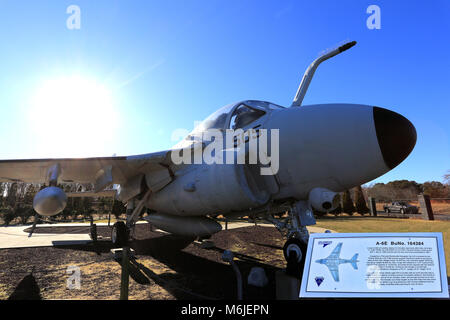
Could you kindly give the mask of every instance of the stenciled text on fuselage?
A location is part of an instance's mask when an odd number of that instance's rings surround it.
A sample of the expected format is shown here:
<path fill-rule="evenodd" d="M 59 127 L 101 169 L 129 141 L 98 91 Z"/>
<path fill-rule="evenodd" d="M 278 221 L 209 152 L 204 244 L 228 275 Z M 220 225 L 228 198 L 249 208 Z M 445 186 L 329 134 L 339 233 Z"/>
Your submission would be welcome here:
<path fill-rule="evenodd" d="M 242 164 L 261 165 L 260 171 L 261 175 L 276 175 L 279 169 L 279 129 L 249 129 L 245 131 L 242 129 L 229 129 L 225 130 L 215 129 L 209 129 L 190 137 L 186 142 L 186 145 L 181 148 L 172 150 L 171 155 L 172 162 L 177 165 L 186 164 Z"/>

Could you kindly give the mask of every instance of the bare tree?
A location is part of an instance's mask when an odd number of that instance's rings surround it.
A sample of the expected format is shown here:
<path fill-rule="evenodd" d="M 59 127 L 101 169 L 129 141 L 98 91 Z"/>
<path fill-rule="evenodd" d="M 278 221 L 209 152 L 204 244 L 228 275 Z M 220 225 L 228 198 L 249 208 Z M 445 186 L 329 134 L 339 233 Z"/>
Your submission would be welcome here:
<path fill-rule="evenodd" d="M 5 183 L 0 183 L 0 208 L 4 207 L 3 206 L 4 198 L 5 187 Z"/>
<path fill-rule="evenodd" d="M 444 184 L 449 185 L 450 185 L 450 171 L 449 169 L 445 175 L 444 173 L 443 180 L 444 180 Z"/>

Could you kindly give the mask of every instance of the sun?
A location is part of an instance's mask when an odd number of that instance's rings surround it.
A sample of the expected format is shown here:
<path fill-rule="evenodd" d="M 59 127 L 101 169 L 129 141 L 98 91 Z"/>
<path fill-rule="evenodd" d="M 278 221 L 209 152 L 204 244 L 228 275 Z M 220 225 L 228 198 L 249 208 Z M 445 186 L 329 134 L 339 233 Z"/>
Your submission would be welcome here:
<path fill-rule="evenodd" d="M 33 141 L 40 154 L 45 153 L 44 157 L 50 156 L 55 157 L 81 157 L 105 155 L 108 149 L 114 141 L 114 135 L 118 125 L 118 116 L 112 93 L 105 85 L 92 78 L 77 76 L 60 77 L 43 81 L 36 89 L 31 99 L 29 106 L 28 118 L 33 131 Z"/>

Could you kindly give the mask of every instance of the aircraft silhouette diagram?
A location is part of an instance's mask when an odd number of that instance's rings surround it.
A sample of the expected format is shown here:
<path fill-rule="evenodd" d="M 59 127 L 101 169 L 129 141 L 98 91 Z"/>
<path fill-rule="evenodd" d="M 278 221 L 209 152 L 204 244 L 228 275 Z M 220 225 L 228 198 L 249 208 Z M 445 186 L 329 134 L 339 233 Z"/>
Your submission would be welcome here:
<path fill-rule="evenodd" d="M 328 257 L 324 259 L 320 259 L 316 260 L 316 263 L 323 264 L 328 267 L 329 270 L 331 274 L 336 282 L 339 282 L 339 265 L 342 264 L 346 263 L 350 263 L 355 270 L 357 270 L 358 269 L 357 264 L 358 253 L 357 253 L 350 259 L 342 259 L 340 258 L 340 254 L 343 243 L 339 243 Z"/>

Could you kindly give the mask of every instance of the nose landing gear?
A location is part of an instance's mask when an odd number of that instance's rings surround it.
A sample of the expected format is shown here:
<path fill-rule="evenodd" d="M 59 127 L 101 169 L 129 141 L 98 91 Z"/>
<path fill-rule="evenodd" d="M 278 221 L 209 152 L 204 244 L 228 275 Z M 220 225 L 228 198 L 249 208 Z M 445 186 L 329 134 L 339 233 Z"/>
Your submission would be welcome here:
<path fill-rule="evenodd" d="M 273 223 L 283 236 L 287 238 L 287 240 L 283 248 L 284 256 L 287 262 L 287 273 L 300 279 L 303 270 L 309 237 L 309 233 L 306 227 L 308 225 L 314 225 L 316 222 L 311 207 L 307 201 L 299 201 L 290 206 L 288 219 L 278 219 L 268 216 L 267 220 Z"/>
<path fill-rule="evenodd" d="M 290 275 L 300 279 L 303 271 L 304 266 L 307 247 L 307 244 L 296 238 L 291 238 L 284 244 L 283 250 L 284 256 L 287 262 L 286 273 Z"/>
<path fill-rule="evenodd" d="M 133 236 L 136 224 L 139 218 L 139 215 L 142 211 L 151 194 L 151 190 L 147 190 L 143 197 L 138 200 L 134 198 L 129 200 L 127 203 L 127 213 L 126 211 L 127 219 L 125 224 L 123 221 L 116 222 L 113 226 L 111 232 L 111 240 L 114 246 L 118 247 L 122 247 L 127 245 L 129 240 L 130 240 L 130 236 Z M 134 203 L 137 201 L 137 204 Z"/>

